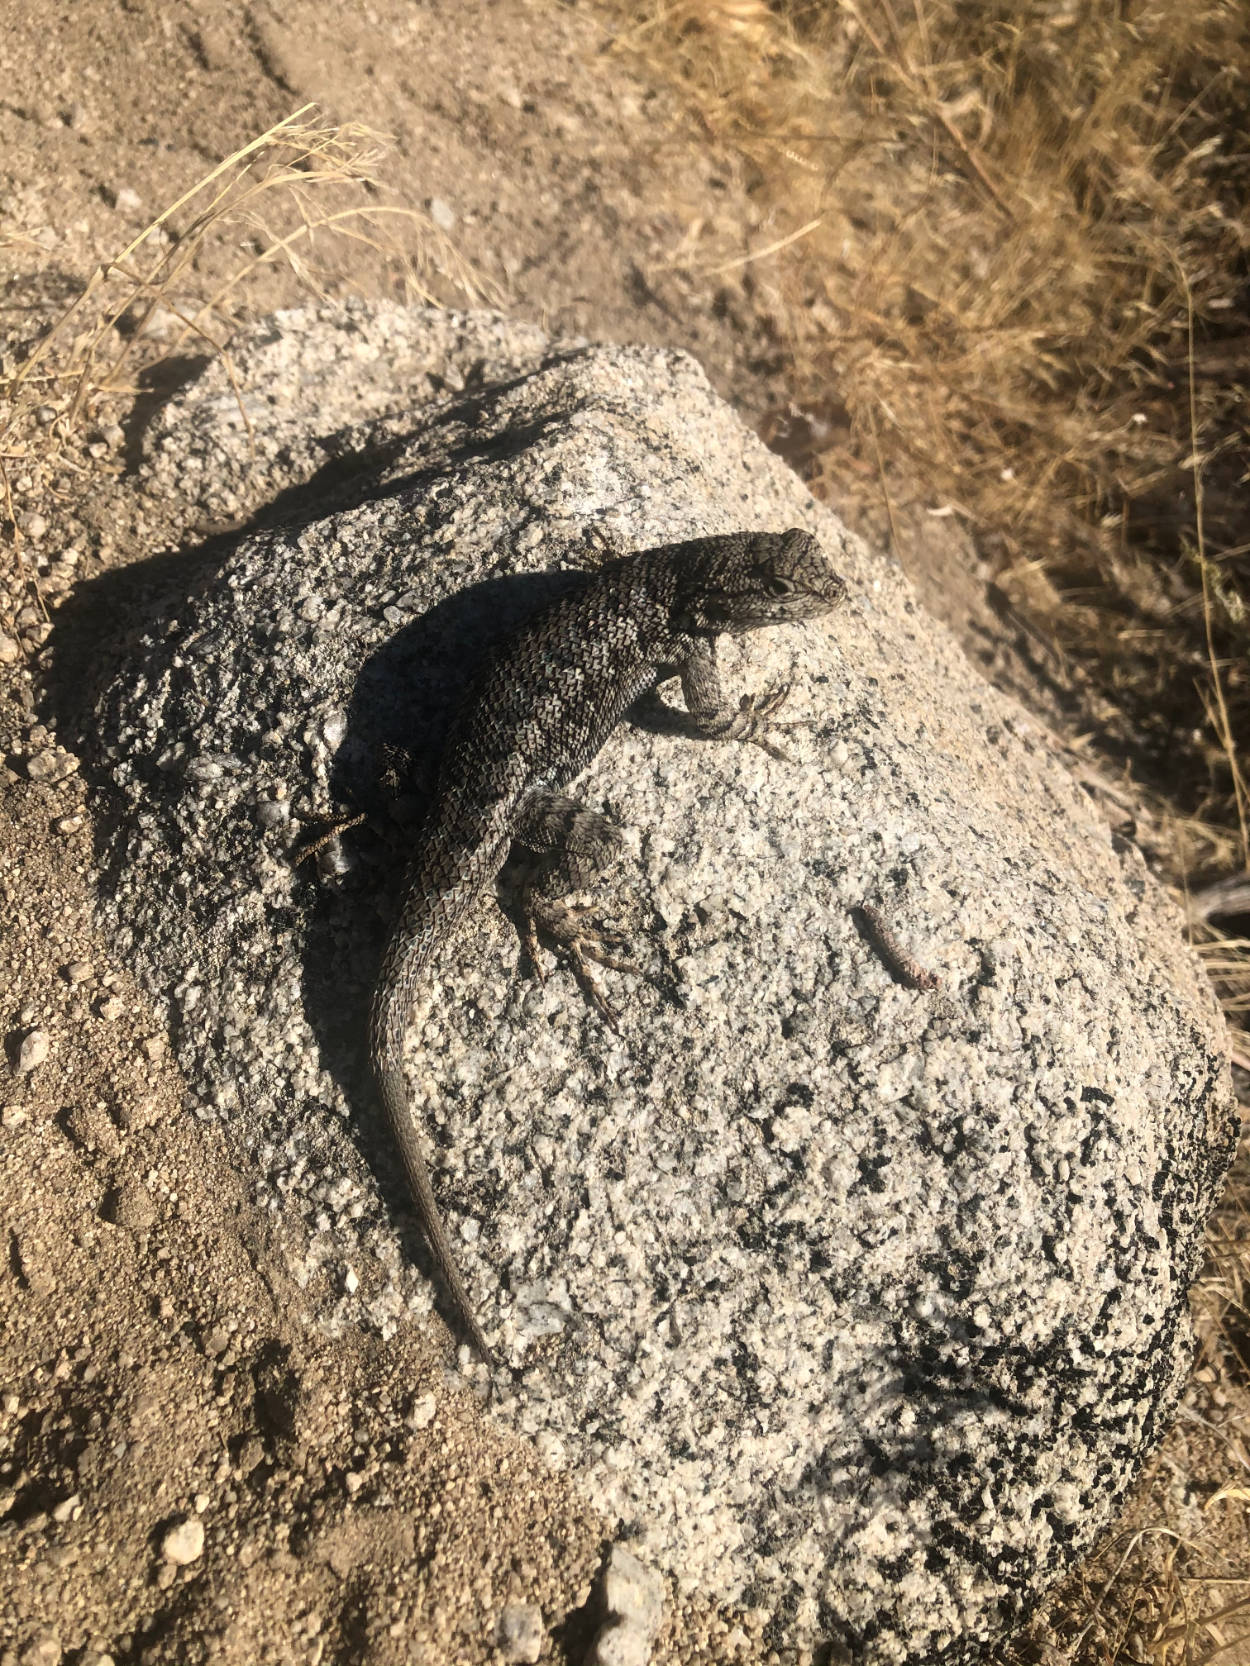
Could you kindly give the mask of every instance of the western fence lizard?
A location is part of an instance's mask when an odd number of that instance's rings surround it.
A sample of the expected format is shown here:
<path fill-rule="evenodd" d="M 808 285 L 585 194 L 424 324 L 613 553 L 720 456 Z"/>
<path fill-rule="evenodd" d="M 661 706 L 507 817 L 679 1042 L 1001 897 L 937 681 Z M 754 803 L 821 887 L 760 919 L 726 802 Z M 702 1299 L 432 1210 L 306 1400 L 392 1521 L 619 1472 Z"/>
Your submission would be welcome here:
<path fill-rule="evenodd" d="M 495 1363 L 463 1285 L 432 1190 L 403 1071 L 403 1044 L 418 984 L 467 911 L 485 894 L 515 842 L 549 860 L 543 883 L 528 887 L 522 900 L 531 942 L 538 926 L 568 946 L 583 973 L 586 956 L 621 966 L 557 899 L 559 888 L 581 887 L 615 850 L 620 836 L 606 819 L 563 796 L 561 791 L 586 768 L 634 701 L 670 675 L 680 676 L 689 733 L 706 739 L 747 739 L 782 757 L 765 733 L 788 691 L 784 686 L 729 706 L 724 702 L 715 657 L 716 637 L 814 617 L 843 601 L 846 588 L 809 534 L 794 529 L 784 533 L 745 532 L 661 546 L 600 567 L 580 588 L 526 621 L 495 654 L 449 735 L 423 842 L 407 877 L 402 908 L 387 945 L 372 1008 L 371 1056 L 378 1087 L 438 1273 L 466 1336 L 484 1361 Z"/>

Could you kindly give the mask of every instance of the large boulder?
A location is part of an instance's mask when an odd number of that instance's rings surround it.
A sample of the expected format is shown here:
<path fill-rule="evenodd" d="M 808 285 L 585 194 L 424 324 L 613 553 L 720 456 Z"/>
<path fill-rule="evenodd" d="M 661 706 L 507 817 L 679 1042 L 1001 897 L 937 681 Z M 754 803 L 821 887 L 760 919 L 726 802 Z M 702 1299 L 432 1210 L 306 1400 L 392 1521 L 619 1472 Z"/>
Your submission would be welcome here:
<path fill-rule="evenodd" d="M 569 1469 L 642 1558 L 722 1601 L 770 1609 L 779 1648 L 829 1638 L 866 1662 L 964 1661 L 1004 1628 L 1102 1529 L 1175 1407 L 1191 1358 L 1187 1293 L 1235 1134 L 1220 1015 L 1170 904 L 1132 844 L 1112 833 L 1021 710 L 984 684 L 946 631 L 921 614 L 898 567 L 864 548 L 738 421 L 687 357 L 655 350 L 553 343 L 495 318 L 330 307 L 276 318 L 233 350 L 242 406 L 220 365 L 178 395 L 149 435 L 149 487 L 218 517 L 275 500 L 267 519 L 189 565 L 95 709 L 107 921 L 163 1008 L 200 1117 L 220 1119 L 329 1326 L 420 1324 L 436 1302 L 366 1070 L 367 1001 L 442 729 L 491 639 L 560 582 L 549 575 L 627 549 L 740 528 L 811 528 L 851 587 L 851 606 L 824 621 L 728 643 L 723 669 L 735 691 L 791 682 L 787 762 L 750 746 L 698 744 L 647 718 L 614 734 L 577 792 L 635 834 L 603 905 L 633 933 L 646 977 L 609 974 L 622 1026 L 612 1035 L 563 966 L 536 980 L 494 891 L 443 957 L 411 1034 L 412 1081 L 448 1226 L 484 1326 L 518 1375 L 499 1374 L 487 1407 Z M 292 863 L 307 812 L 369 811 L 322 873 Z M 941 983 L 923 988 L 873 932 L 866 905 Z"/>

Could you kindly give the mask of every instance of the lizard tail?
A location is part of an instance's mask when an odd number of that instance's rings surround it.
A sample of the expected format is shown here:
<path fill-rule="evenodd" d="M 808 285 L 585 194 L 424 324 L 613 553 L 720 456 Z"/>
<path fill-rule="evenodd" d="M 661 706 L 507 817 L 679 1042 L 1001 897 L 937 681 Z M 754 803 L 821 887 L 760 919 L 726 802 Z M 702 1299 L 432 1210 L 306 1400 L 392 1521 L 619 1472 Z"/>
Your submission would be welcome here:
<path fill-rule="evenodd" d="M 451 1300 L 459 1327 L 483 1362 L 493 1367 L 497 1362 L 477 1320 L 460 1272 L 433 1192 L 403 1068 L 403 1044 L 411 1016 L 415 991 L 437 948 L 446 944 L 461 919 L 481 893 L 488 862 L 480 863 L 483 871 L 444 885 L 426 872 L 413 876 L 385 952 L 371 1012 L 371 1060 L 382 1104 L 402 1161 L 419 1220 L 443 1288 Z"/>

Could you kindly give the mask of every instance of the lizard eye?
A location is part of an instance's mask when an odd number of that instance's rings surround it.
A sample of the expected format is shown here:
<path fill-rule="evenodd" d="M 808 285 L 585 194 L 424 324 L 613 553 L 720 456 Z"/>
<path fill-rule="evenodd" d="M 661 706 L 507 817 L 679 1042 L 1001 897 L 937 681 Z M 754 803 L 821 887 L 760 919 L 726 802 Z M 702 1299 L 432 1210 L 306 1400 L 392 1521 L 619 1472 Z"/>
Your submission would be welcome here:
<path fill-rule="evenodd" d="M 792 581 L 773 572 L 761 572 L 760 577 L 763 589 L 771 596 L 779 598 L 794 594 L 795 586 Z"/>

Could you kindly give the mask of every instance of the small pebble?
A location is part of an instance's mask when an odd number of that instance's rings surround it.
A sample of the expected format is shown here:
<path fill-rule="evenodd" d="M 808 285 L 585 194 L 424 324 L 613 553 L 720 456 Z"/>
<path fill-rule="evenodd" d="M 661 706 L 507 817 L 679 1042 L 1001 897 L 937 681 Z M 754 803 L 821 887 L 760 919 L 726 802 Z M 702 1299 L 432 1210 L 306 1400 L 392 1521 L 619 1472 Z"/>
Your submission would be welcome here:
<path fill-rule="evenodd" d="M 265 1458 L 265 1450 L 260 1438 L 251 1435 L 243 1443 L 239 1450 L 236 1462 L 239 1473 L 243 1475 L 249 1475 Z"/>
<path fill-rule="evenodd" d="M 66 1118 L 66 1127 L 72 1139 L 83 1149 L 112 1157 L 119 1155 L 122 1146 L 117 1132 L 104 1106 L 79 1103 L 70 1108 Z"/>
<path fill-rule="evenodd" d="M 153 1125 L 161 1119 L 163 1108 L 161 1100 L 155 1095 L 146 1095 L 132 1101 L 123 1098 L 117 1105 L 116 1115 L 119 1126 L 124 1130 L 140 1129 Z"/>
<path fill-rule="evenodd" d="M 22 1040 L 18 1054 L 17 1069 L 20 1074 L 27 1074 L 46 1062 L 51 1052 L 51 1041 L 46 1031 L 37 1028 L 31 1030 Z"/>
<path fill-rule="evenodd" d="M 21 650 L 17 641 L 12 637 L 0 631 L 0 664 L 13 664 L 19 659 Z"/>
<path fill-rule="evenodd" d="M 428 1426 L 436 1416 L 437 1404 L 435 1396 L 430 1392 L 418 1398 L 413 1404 L 407 1419 L 408 1426 L 414 1430 L 420 1430 Z"/>
<path fill-rule="evenodd" d="M 274 830 L 290 822 L 290 807 L 288 803 L 271 800 L 263 800 L 257 807 L 257 819 L 261 827 L 267 830 Z"/>
<path fill-rule="evenodd" d="M 78 985 L 90 979 L 93 974 L 93 968 L 90 962 L 83 960 L 75 960 L 67 964 L 63 969 L 63 974 L 69 984 Z"/>
<path fill-rule="evenodd" d="M 157 306 L 141 325 L 137 332 L 140 338 L 159 340 L 167 339 L 177 334 L 181 327 L 181 322 L 174 313 L 165 308 Z"/>
<path fill-rule="evenodd" d="M 59 818 L 55 824 L 56 831 L 63 836 L 69 836 L 80 830 L 84 824 L 84 818 L 80 813 Z"/>
<path fill-rule="evenodd" d="M 199 23 L 191 38 L 205 68 L 210 72 L 230 69 L 237 63 L 233 39 L 229 31 L 208 20 Z"/>
<path fill-rule="evenodd" d="M 65 779 L 78 770 L 78 760 L 57 746 L 32 755 L 27 762 L 27 775 L 32 782 L 51 783 Z"/>
<path fill-rule="evenodd" d="M 649 1640 L 642 1632 L 624 1622 L 613 1622 L 602 1627 L 596 1636 L 585 1658 L 585 1666 L 648 1666 L 651 1653 Z"/>
<path fill-rule="evenodd" d="M 609 1614 L 618 1616 L 653 1632 L 658 1629 L 662 1617 L 663 1587 L 659 1576 L 620 1544 L 612 1547 L 602 1578 L 603 1598 Z"/>
<path fill-rule="evenodd" d="M 62 1649 L 59 1637 L 55 1632 L 46 1630 L 38 1633 L 29 1643 L 18 1658 L 21 1666 L 58 1666 L 62 1659 Z"/>
<path fill-rule="evenodd" d="M 117 211 L 126 214 L 136 214 L 142 209 L 142 203 L 140 197 L 132 188 L 124 186 L 115 190 L 113 194 L 113 205 Z"/>
<path fill-rule="evenodd" d="M 189 1517 L 167 1530 L 161 1542 L 161 1553 L 166 1561 L 179 1566 L 186 1566 L 198 1559 L 203 1552 L 205 1537 L 203 1523 L 197 1517 Z"/>
<path fill-rule="evenodd" d="M 46 518 L 38 512 L 33 512 L 26 517 L 24 524 L 24 530 L 27 536 L 33 540 L 41 539 L 46 532 L 48 525 Z"/>
<path fill-rule="evenodd" d="M 430 216 L 436 226 L 445 232 L 450 232 L 456 224 L 456 215 L 451 205 L 441 198 L 433 196 L 428 203 Z"/>
<path fill-rule="evenodd" d="M 26 1120 L 26 1110 L 19 1105 L 6 1105 L 0 1109 L 0 1125 L 9 1130 L 19 1128 Z"/>
<path fill-rule="evenodd" d="M 156 1207 L 148 1189 L 137 1181 L 129 1181 L 121 1187 L 115 1198 L 113 1216 L 117 1225 L 135 1232 L 145 1232 L 153 1225 L 157 1217 Z"/>
<path fill-rule="evenodd" d="M 495 1630 L 496 1644 L 504 1660 L 512 1662 L 535 1663 L 539 1658 L 545 1638 L 541 1611 L 533 1605 L 521 1603 L 509 1603 L 500 1611 Z"/>
<path fill-rule="evenodd" d="M 600 1580 L 601 1602 L 609 1617 L 596 1636 L 586 1657 L 586 1666 L 646 1666 L 663 1615 L 663 1585 L 660 1577 L 620 1544 L 612 1547 Z"/>

